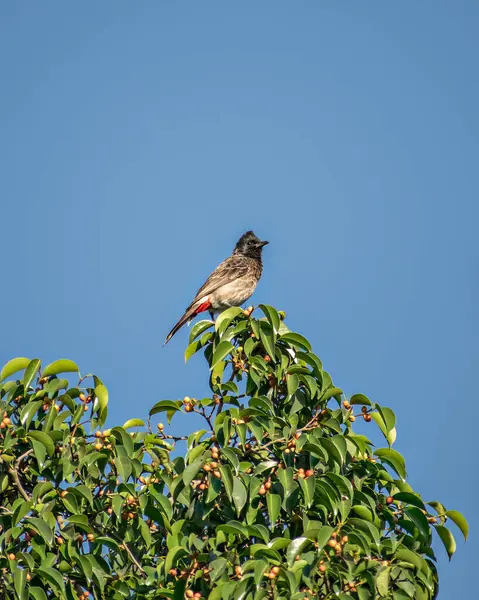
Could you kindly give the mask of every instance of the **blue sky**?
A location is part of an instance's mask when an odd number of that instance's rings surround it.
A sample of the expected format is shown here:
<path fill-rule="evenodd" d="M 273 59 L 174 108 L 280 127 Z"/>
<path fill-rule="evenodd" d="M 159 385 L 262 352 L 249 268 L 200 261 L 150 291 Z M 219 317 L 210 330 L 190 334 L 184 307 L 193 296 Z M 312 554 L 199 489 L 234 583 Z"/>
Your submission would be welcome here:
<path fill-rule="evenodd" d="M 395 410 L 398 420 L 397 449 L 406 456 L 411 484 L 426 497 L 466 513 L 473 530 L 466 546 L 457 535 L 458 551 L 450 565 L 440 547 L 441 598 L 467 597 L 479 550 L 474 425 L 477 402 L 478 340 L 478 224 L 479 80 L 477 76 L 479 7 L 475 0 L 378 3 L 264 1 L 260 3 L 191 2 L 187 3 L 104 1 L 100 3 L 5 2 L 0 5 L 1 131 L 0 143 L 2 227 L 1 364 L 15 356 L 39 357 L 47 362 L 65 356 L 102 377 L 110 391 L 110 423 L 144 416 L 156 400 L 205 395 L 207 372 L 201 359 L 184 364 L 185 329 L 164 349 L 164 337 L 212 268 L 228 255 L 240 234 L 251 228 L 271 244 L 265 249 L 265 273 L 253 299 L 286 310 L 289 327 L 306 335 L 336 382 L 348 395 L 359 391 Z M 185 417 L 172 426 L 178 432 L 197 426 Z"/>

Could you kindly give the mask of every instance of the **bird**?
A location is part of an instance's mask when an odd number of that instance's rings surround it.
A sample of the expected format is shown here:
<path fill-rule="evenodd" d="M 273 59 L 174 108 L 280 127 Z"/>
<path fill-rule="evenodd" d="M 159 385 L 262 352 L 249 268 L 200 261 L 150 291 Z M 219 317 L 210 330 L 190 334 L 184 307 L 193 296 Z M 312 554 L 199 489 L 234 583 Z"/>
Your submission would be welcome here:
<path fill-rule="evenodd" d="M 247 231 L 239 239 L 235 246 L 232 255 L 225 259 L 211 274 L 195 295 L 194 299 L 186 309 L 183 315 L 175 325 L 165 339 L 164 345 L 166 345 L 185 323 L 189 322 L 197 315 L 208 310 L 213 320 L 214 315 L 233 306 L 241 306 L 253 293 L 262 274 L 263 267 L 262 262 L 262 249 L 270 242 L 261 240 L 251 231 Z"/>

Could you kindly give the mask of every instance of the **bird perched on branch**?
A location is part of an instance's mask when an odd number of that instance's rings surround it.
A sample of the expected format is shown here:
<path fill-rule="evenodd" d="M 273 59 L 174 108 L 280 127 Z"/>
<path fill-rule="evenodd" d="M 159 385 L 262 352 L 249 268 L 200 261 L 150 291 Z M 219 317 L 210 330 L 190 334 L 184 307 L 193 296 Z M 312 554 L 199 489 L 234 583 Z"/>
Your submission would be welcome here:
<path fill-rule="evenodd" d="M 262 249 L 269 242 L 260 240 L 252 231 L 248 231 L 239 239 L 231 256 L 226 259 L 213 271 L 204 284 L 198 291 L 195 297 L 183 315 L 167 336 L 165 341 L 165 345 L 184 324 L 190 321 L 201 312 L 209 311 L 212 316 L 232 306 L 240 306 L 252 295 L 262 274 Z"/>

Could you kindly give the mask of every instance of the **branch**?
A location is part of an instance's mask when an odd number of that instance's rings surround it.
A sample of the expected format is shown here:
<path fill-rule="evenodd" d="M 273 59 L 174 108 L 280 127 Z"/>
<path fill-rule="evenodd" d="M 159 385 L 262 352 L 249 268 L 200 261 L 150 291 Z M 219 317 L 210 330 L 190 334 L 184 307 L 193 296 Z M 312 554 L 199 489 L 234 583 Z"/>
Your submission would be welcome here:
<path fill-rule="evenodd" d="M 213 430 L 213 426 L 211 420 L 211 414 L 210 416 L 206 415 L 206 413 L 204 407 L 201 407 L 201 410 L 197 410 L 196 408 L 193 408 L 193 412 L 197 413 L 198 414 L 204 418 L 207 422 L 209 427 Z"/>
<path fill-rule="evenodd" d="M 127 553 L 129 557 L 132 562 L 138 569 L 142 575 L 146 575 L 146 572 L 140 564 L 124 540 L 121 540 L 114 532 L 110 530 L 106 530 L 103 534 L 101 530 L 98 530 L 98 525 L 94 523 L 93 528 L 101 535 L 107 535 L 111 537 L 120 544 L 120 548 L 124 549 Z"/>
<path fill-rule="evenodd" d="M 16 486 L 26 501 L 30 501 L 31 497 L 27 493 L 24 488 L 20 480 L 17 469 L 20 465 L 21 461 L 28 456 L 33 453 L 33 449 L 31 448 L 25 452 L 17 458 L 14 466 L 9 468 L 8 471 L 12 478 Z"/>
<path fill-rule="evenodd" d="M 288 438 L 281 438 L 273 440 L 265 444 L 258 444 L 258 449 L 261 450 L 274 444 L 286 442 Z M 312 426 L 311 426 L 317 419 L 317 417 L 313 417 L 304 427 L 298 429 L 297 432 L 298 433 L 311 430 L 316 429 L 316 425 Z"/>
<path fill-rule="evenodd" d="M 30 501 L 31 499 L 23 487 L 19 477 L 18 474 L 17 470 L 14 468 L 9 468 L 8 472 L 11 475 L 14 482 L 19 491 L 26 501 Z"/>
<path fill-rule="evenodd" d="M 21 461 L 28 456 L 33 453 L 33 449 L 31 448 L 18 457 L 15 464 L 17 468 L 19 466 Z"/>
<path fill-rule="evenodd" d="M 174 436 L 169 434 L 165 434 L 162 436 L 166 439 L 171 439 L 175 441 L 185 441 L 187 440 L 189 436 Z"/>
<path fill-rule="evenodd" d="M 126 551 L 131 560 L 135 565 L 141 573 L 143 575 L 147 574 L 146 573 L 131 551 L 128 546 L 125 542 L 122 542 L 122 545 Z"/>

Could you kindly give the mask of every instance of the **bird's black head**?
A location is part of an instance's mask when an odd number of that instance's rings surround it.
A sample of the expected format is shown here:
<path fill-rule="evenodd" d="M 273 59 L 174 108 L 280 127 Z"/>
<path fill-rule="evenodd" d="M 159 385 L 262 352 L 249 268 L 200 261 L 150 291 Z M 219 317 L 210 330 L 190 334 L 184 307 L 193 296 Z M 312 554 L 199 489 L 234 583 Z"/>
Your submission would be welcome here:
<path fill-rule="evenodd" d="M 236 245 L 234 251 L 235 254 L 239 254 L 253 258 L 261 259 L 262 248 L 270 242 L 260 240 L 251 230 L 241 236 Z"/>

